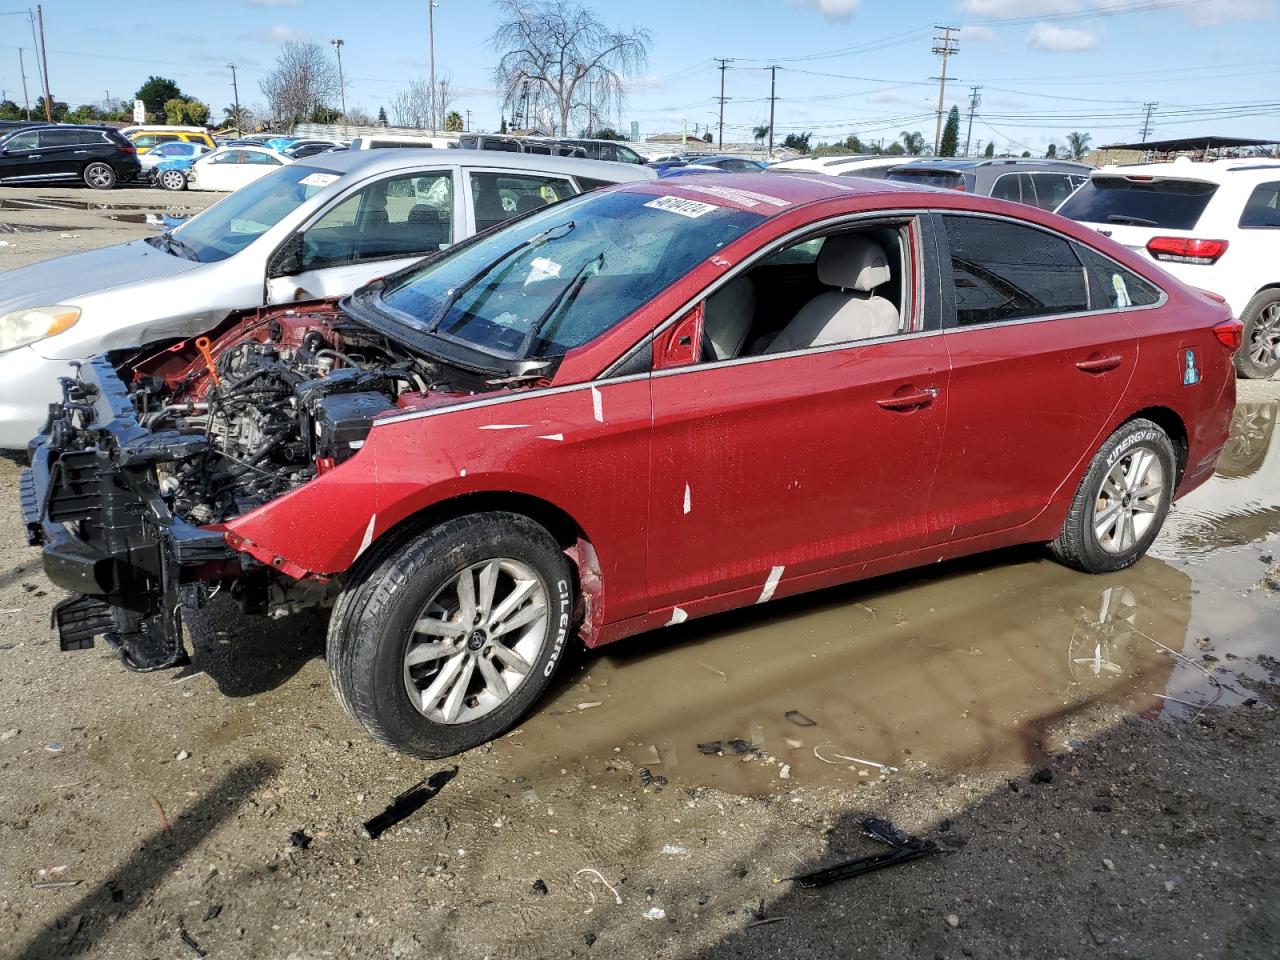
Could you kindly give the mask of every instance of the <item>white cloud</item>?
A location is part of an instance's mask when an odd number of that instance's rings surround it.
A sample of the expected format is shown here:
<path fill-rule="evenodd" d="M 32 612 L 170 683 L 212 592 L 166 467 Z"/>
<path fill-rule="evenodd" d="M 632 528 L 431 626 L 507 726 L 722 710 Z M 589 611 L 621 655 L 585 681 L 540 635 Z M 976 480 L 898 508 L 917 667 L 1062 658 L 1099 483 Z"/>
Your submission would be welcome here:
<path fill-rule="evenodd" d="M 1082 9 L 1079 0 L 962 0 L 960 7 L 962 12 L 977 16 L 999 18 L 1037 16 L 1048 14 L 1071 13 Z"/>
<path fill-rule="evenodd" d="M 998 35 L 994 31 L 987 27 L 979 25 L 967 25 L 962 27 L 960 35 L 963 40 L 971 42 L 987 42 L 994 41 Z"/>
<path fill-rule="evenodd" d="M 1090 49 L 1098 44 L 1098 35 L 1087 30 L 1057 26 L 1047 22 L 1040 22 L 1035 25 L 1027 36 L 1027 44 L 1034 48 L 1051 51 L 1081 51 Z"/>
<path fill-rule="evenodd" d="M 801 6 L 815 10 L 828 20 L 833 21 L 849 21 L 862 0 L 793 0 Z"/>

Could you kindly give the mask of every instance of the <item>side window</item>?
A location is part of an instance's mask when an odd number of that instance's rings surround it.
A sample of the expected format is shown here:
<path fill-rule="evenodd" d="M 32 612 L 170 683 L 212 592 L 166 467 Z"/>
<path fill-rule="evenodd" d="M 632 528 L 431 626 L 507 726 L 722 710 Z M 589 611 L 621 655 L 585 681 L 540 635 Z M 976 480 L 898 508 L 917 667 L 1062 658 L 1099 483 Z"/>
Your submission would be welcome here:
<path fill-rule="evenodd" d="M 39 143 L 42 148 L 49 148 L 71 146 L 87 142 L 87 136 L 85 132 L 72 129 L 46 129 L 39 132 Z"/>
<path fill-rule="evenodd" d="M 1159 290 L 1135 273 L 1081 244 L 1073 244 L 1075 252 L 1085 266 L 1089 285 L 1090 308 L 1094 310 L 1152 305 L 1159 300 Z"/>
<path fill-rule="evenodd" d="M 585 192 L 613 185 L 613 182 L 580 176 L 575 176 L 575 179 L 581 191 Z"/>
<path fill-rule="evenodd" d="M 132 138 L 132 143 L 138 148 L 149 148 L 153 146 L 158 142 L 158 138 L 154 135 L 147 134 L 143 134 Z"/>
<path fill-rule="evenodd" d="M 281 165 L 281 161 L 269 154 L 253 151 L 243 151 L 244 158 L 241 162 L 260 165 Z"/>
<path fill-rule="evenodd" d="M 36 131 L 33 131 L 25 133 L 17 134 L 9 138 L 4 144 L 5 149 L 11 151 L 17 151 L 32 150 L 37 148 L 38 139 L 38 135 Z"/>
<path fill-rule="evenodd" d="M 1012 173 L 1000 176 L 993 185 L 991 194 L 992 198 L 1007 200 L 1015 202 L 1024 202 L 1022 188 L 1022 182 L 1023 174 Z"/>
<path fill-rule="evenodd" d="M 1068 240 L 1045 231 L 995 219 L 948 215 L 942 217 L 950 249 L 957 325 L 966 326 L 1086 311 L 1089 307 L 1082 267 Z"/>
<path fill-rule="evenodd" d="M 1252 192 L 1241 215 L 1238 226 L 1242 228 L 1280 228 L 1280 182 L 1270 182 L 1257 185 Z"/>
<path fill-rule="evenodd" d="M 790 245 L 759 262 L 761 266 L 802 265 L 815 263 L 826 237 L 818 237 L 813 239 Z"/>
<path fill-rule="evenodd" d="M 573 195 L 575 191 L 566 179 L 532 174 L 485 172 L 471 172 L 470 181 L 474 204 L 477 231 L 481 231 L 512 218 Z"/>
<path fill-rule="evenodd" d="M 453 186 L 451 172 L 391 176 L 368 185 L 335 205 L 304 232 L 302 266 L 311 269 L 372 260 L 428 255 L 446 247 L 453 241 Z"/>
<path fill-rule="evenodd" d="M 244 162 L 244 151 L 236 150 L 231 150 L 211 158 L 209 162 L 215 164 L 235 164 Z"/>
<path fill-rule="evenodd" d="M 617 152 L 619 161 L 638 164 L 643 162 L 640 156 L 633 150 L 625 146 L 618 145 L 614 146 Z"/>
<path fill-rule="evenodd" d="M 1035 187 L 1036 199 L 1034 204 L 1042 209 L 1051 210 L 1055 209 L 1073 192 L 1074 188 L 1069 177 L 1065 174 L 1049 173 L 1034 173 L 1029 175 Z"/>

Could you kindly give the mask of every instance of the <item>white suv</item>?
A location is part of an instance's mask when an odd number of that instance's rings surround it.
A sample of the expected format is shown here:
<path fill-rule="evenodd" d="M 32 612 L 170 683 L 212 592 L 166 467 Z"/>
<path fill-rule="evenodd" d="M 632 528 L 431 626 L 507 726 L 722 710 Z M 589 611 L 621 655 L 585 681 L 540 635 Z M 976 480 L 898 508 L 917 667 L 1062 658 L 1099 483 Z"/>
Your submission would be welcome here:
<path fill-rule="evenodd" d="M 1121 243 L 1150 257 L 1184 282 L 1223 296 L 1244 326 L 1244 343 L 1235 360 L 1241 376 L 1266 379 L 1280 370 L 1280 160 L 1251 158 L 1197 162 L 1181 157 L 1171 163 L 1108 166 L 1092 172 L 1091 179 L 1058 207 L 1057 213 L 1088 224 Z"/>

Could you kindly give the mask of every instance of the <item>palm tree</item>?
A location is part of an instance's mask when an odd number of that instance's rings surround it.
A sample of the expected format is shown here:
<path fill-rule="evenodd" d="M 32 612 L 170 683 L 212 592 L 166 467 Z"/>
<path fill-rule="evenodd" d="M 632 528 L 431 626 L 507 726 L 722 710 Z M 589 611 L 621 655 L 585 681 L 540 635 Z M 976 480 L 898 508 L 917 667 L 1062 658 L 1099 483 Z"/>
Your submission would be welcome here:
<path fill-rule="evenodd" d="M 900 137 L 906 152 L 912 155 L 918 155 L 922 153 L 924 149 L 924 139 L 923 134 L 918 131 L 912 132 L 902 131 Z"/>
<path fill-rule="evenodd" d="M 1072 132 L 1067 135 L 1068 147 L 1068 152 L 1073 160 L 1078 160 L 1082 159 L 1089 149 L 1091 142 L 1091 135 L 1087 133 Z"/>
<path fill-rule="evenodd" d="M 758 143 L 762 143 L 769 134 L 771 128 L 767 125 L 758 125 L 753 130 L 753 134 L 754 140 Z"/>

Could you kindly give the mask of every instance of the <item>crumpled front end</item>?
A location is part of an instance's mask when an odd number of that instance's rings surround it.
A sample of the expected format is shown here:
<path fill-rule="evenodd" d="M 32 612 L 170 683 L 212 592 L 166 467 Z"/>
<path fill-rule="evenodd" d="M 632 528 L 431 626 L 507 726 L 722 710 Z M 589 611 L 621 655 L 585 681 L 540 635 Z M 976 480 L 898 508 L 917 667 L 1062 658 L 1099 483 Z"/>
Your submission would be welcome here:
<path fill-rule="evenodd" d="M 128 668 L 145 671 L 180 665 L 188 660 L 182 641 L 182 609 L 201 604 L 210 595 L 210 585 L 239 570 L 243 561 L 219 531 L 194 526 L 172 512 L 160 494 L 156 468 L 197 455 L 207 440 L 199 435 L 146 431 L 139 423 L 123 383 L 105 357 L 84 363 L 79 379 L 62 378 L 62 400 L 51 406 L 45 430 L 29 447 L 32 466 L 22 474 L 20 493 L 29 543 L 43 546 L 43 566 L 50 580 L 73 594 L 55 607 L 53 618 L 62 650 L 89 648 L 100 635 L 118 649 Z"/>

